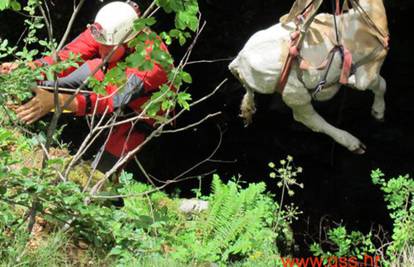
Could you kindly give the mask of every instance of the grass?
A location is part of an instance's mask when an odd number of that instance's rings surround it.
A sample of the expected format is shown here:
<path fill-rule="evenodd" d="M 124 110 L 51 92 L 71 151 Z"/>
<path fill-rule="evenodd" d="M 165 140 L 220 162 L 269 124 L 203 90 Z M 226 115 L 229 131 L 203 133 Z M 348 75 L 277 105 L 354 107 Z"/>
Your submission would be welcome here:
<path fill-rule="evenodd" d="M 5 253 L 6 256 L 0 260 L 0 266 L 3 267 L 32 266 L 41 267 L 64 266 L 110 266 L 111 260 L 104 255 L 102 255 L 89 248 L 80 248 L 75 245 L 68 235 L 62 232 L 54 232 L 49 234 L 45 234 L 33 241 L 33 236 L 29 237 L 24 231 L 17 236 L 15 238 L 13 245 L 9 247 L 8 253 Z"/>

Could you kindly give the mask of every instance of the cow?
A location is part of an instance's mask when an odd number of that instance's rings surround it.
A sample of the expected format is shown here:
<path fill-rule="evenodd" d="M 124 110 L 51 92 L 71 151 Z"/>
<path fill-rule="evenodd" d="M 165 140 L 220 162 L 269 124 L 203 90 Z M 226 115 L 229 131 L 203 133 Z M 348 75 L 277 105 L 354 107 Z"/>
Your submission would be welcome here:
<path fill-rule="evenodd" d="M 283 88 L 279 86 L 281 75 L 288 57 L 291 52 L 292 35 L 297 29 L 298 23 L 286 16 L 282 17 L 281 22 L 266 29 L 257 32 L 253 34 L 233 61 L 229 64 L 229 68 L 232 73 L 241 83 L 246 91 L 241 104 L 241 116 L 247 126 L 252 120 L 252 116 L 255 112 L 254 93 L 271 94 L 280 93 L 284 103 L 292 109 L 294 119 L 314 131 L 326 134 L 331 137 L 338 143 L 355 153 L 362 154 L 366 152 L 366 146 L 357 138 L 351 134 L 330 124 L 315 111 L 311 103 L 312 99 L 319 101 L 325 101 L 331 99 L 338 91 L 342 85 L 340 82 L 345 50 L 352 55 L 353 70 L 346 79 L 346 86 L 360 90 L 370 89 L 374 95 L 371 113 L 374 118 L 380 121 L 384 119 L 385 106 L 384 95 L 386 91 L 386 81 L 379 73 L 388 52 L 388 29 L 386 13 L 382 0 L 349 0 L 353 7 L 341 14 L 337 14 L 334 21 L 333 15 L 325 13 L 315 14 L 310 25 L 304 34 L 298 57 L 294 61 Z M 328 73 L 325 67 L 320 67 L 329 55 L 333 55 Z M 318 92 L 314 91 L 325 77 L 324 88 Z M 342 47 L 341 53 L 332 53 L 338 47 Z"/>

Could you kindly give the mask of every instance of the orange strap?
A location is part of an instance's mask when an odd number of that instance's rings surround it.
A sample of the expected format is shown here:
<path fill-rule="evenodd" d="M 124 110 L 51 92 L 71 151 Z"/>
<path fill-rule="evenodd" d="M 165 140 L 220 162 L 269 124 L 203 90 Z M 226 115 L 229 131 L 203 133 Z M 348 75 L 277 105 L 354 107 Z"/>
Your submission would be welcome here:
<path fill-rule="evenodd" d="M 339 81 L 339 83 L 344 84 L 344 85 L 348 83 L 348 79 L 351 73 L 352 65 L 352 54 L 347 48 L 343 47 L 342 46 L 343 56 L 343 60 L 342 69 Z"/>
<path fill-rule="evenodd" d="M 340 1 L 338 0 L 336 0 L 336 8 L 335 15 L 337 15 L 337 16 L 342 14 L 342 11 L 340 7 Z"/>
<path fill-rule="evenodd" d="M 293 61 L 297 58 L 299 54 L 300 48 L 298 45 L 300 38 L 300 31 L 296 31 L 291 34 L 291 40 L 289 49 L 289 53 L 286 59 L 276 87 L 278 91 L 282 94 L 285 87 L 292 67 Z"/>

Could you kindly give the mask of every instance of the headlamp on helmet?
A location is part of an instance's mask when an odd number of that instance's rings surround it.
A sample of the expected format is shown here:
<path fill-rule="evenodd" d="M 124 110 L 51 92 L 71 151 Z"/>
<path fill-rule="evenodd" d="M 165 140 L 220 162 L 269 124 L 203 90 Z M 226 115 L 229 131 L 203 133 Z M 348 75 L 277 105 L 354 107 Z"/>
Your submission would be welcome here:
<path fill-rule="evenodd" d="M 137 33 L 133 31 L 133 25 L 135 20 L 139 18 L 140 13 L 139 6 L 135 3 L 131 1 L 124 2 L 116 1 L 103 6 L 97 13 L 94 24 L 88 26 L 94 39 L 98 42 L 105 45 L 116 45 L 127 42 L 134 38 Z"/>

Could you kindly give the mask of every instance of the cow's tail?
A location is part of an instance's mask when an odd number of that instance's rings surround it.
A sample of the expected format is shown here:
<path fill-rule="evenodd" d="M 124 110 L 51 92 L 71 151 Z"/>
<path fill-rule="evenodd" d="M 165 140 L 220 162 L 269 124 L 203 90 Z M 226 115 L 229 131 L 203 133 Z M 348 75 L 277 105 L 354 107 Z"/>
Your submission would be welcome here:
<path fill-rule="evenodd" d="M 245 86 L 246 92 L 241 103 L 240 111 L 241 109 L 240 117 L 242 117 L 244 121 L 246 128 L 252 121 L 252 117 L 256 110 L 254 98 L 254 94 L 253 90 Z"/>
<path fill-rule="evenodd" d="M 240 74 L 238 70 L 239 62 L 239 57 L 238 55 L 229 65 L 229 69 L 232 73 L 242 84 L 246 91 L 246 92 L 241 103 L 240 111 L 241 109 L 240 117 L 242 117 L 246 126 L 248 126 L 252 121 L 252 117 L 256 110 L 255 106 L 254 97 L 254 93 L 252 89 L 245 83 L 243 78 Z"/>

